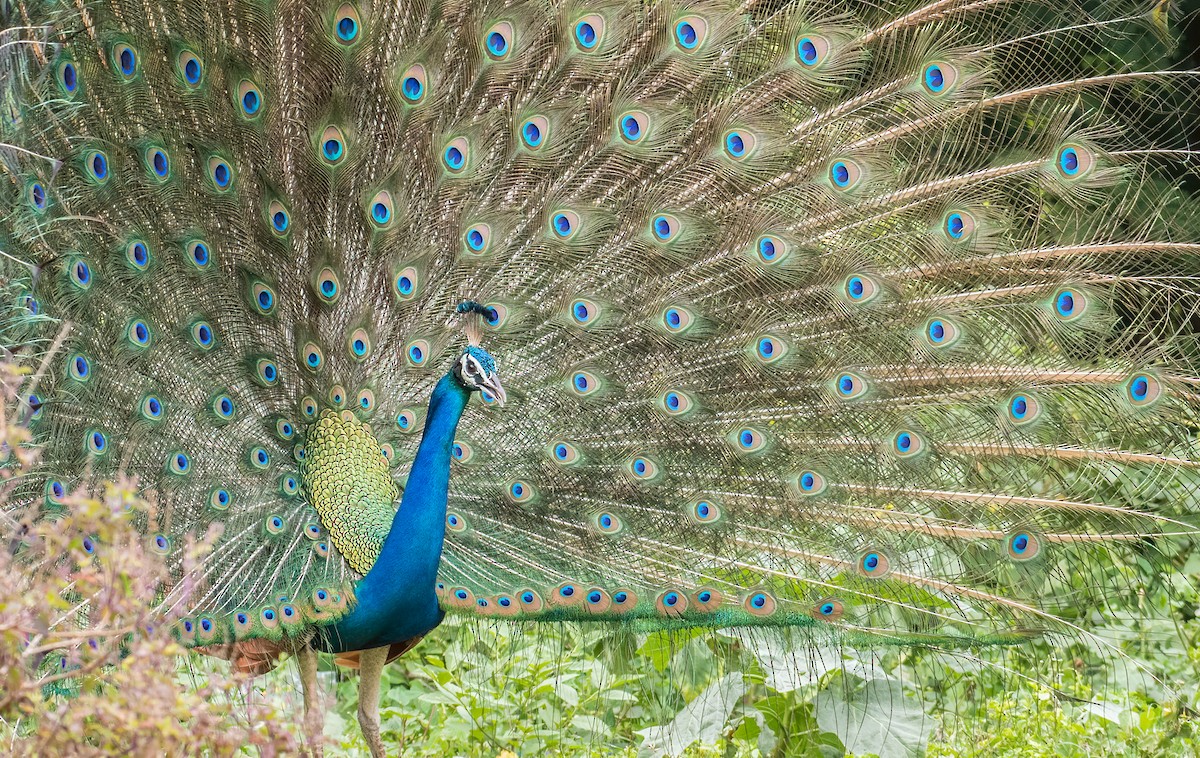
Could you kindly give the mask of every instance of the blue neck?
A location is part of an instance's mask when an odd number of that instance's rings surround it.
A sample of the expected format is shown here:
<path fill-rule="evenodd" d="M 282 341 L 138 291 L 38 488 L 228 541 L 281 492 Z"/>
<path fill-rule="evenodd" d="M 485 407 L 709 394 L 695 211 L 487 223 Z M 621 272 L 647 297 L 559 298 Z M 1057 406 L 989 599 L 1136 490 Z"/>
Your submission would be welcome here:
<path fill-rule="evenodd" d="M 353 611 L 336 625 L 321 647 L 334 652 L 365 649 L 398 642 L 425 634 L 440 623 L 443 614 L 437 606 L 435 583 L 443 546 L 450 467 L 451 451 L 457 425 L 470 397 L 470 391 L 448 373 L 437 384 L 432 394 L 424 430 L 399 507 L 378 559 L 355 588 L 356 605 Z"/>

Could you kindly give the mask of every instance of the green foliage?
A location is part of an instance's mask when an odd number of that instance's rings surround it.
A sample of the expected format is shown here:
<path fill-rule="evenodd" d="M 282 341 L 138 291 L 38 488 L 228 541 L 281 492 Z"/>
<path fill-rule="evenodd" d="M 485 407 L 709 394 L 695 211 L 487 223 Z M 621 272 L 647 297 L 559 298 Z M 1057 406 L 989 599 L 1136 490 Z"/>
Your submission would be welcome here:
<path fill-rule="evenodd" d="M 6 509 L 3 524 L 7 544 L 0 552 L 0 741 L 3 754 L 21 756 L 232 754 L 251 746 L 266 753 L 294 751 L 298 742 L 269 706 L 238 707 L 240 681 L 219 674 L 182 688 L 177 681 L 177 660 L 184 652 L 173 634 L 173 617 L 154 610 L 166 568 L 136 524 L 153 514 L 153 506 L 137 497 L 130 481 L 106 485 L 96 497 L 65 493 L 52 518 L 37 519 L 19 508 Z M 28 376 L 24 368 L 0 363 L 0 392 L 5 400 L 0 426 L 0 505 L 13 505 L 12 486 L 37 460 L 13 402 L 15 387 Z M 211 544 L 211 539 L 188 544 L 189 561 L 201 558 Z"/>
<path fill-rule="evenodd" d="M 1126 658 L 1113 664 L 1081 642 L 1064 647 L 1045 640 L 1017 648 L 951 655 L 932 651 L 804 651 L 802 638 L 760 632 L 624 635 L 585 626 L 484 624 L 451 617 L 412 652 L 385 668 L 381 710 L 385 742 L 398 754 L 417 756 L 567 755 L 572 756 L 758 756 L 780 758 L 856 755 L 1002 756 L 1193 755 L 1200 747 L 1195 715 L 1200 657 L 1200 623 L 1186 614 L 1197 598 L 1192 594 L 1165 595 L 1141 601 L 1166 603 L 1179 620 L 1143 621 L 1129 615 L 1103 632 L 1120 643 Z M 325 725 L 332 755 L 366 755 L 356 721 L 357 677 L 327 664 L 320 677 L 336 701 Z M 301 707 L 295 667 L 286 666 L 258 681 L 259 695 L 283 710 Z M 1036 672 L 1041 683 L 1021 677 L 1021 672 Z"/>

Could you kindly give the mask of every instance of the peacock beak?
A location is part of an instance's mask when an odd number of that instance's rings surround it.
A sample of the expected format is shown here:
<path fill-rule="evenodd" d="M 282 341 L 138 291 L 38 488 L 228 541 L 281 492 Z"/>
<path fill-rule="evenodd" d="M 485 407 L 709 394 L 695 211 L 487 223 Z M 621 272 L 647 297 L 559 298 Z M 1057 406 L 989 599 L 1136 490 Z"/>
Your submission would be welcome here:
<path fill-rule="evenodd" d="M 497 373 L 492 373 L 484 378 L 480 384 L 480 389 L 488 393 L 495 401 L 500 406 L 504 406 L 506 399 L 506 393 L 501 384 Z"/>

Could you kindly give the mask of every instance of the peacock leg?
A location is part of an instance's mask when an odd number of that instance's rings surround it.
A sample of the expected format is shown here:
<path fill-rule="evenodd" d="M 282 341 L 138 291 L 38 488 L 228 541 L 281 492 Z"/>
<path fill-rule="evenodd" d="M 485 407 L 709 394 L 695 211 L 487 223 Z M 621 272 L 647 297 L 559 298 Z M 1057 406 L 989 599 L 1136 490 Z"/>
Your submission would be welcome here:
<path fill-rule="evenodd" d="M 311 645 L 305 644 L 298 652 L 297 657 L 300 670 L 304 704 L 304 730 L 312 750 L 312 754 L 318 758 L 323 755 L 323 734 L 324 712 L 320 688 L 317 680 L 318 660 L 316 652 Z"/>
<path fill-rule="evenodd" d="M 389 645 L 362 651 L 359 663 L 360 678 L 358 716 L 362 733 L 368 744 L 373 758 L 382 758 L 385 754 L 381 735 L 379 707 L 382 671 L 389 653 Z"/>

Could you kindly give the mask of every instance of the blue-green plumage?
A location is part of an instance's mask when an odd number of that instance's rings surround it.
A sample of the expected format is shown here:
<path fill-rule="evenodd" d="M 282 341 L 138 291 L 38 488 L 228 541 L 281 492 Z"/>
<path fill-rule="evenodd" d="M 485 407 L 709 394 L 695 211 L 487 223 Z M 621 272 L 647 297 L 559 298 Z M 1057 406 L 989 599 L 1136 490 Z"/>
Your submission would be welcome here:
<path fill-rule="evenodd" d="M 1141 574 L 1104 571 L 1191 519 L 1200 485 L 1195 314 L 1199 309 L 1200 209 L 1181 180 L 1195 151 L 1184 130 L 1165 118 L 1196 103 L 1196 77 L 1172 70 L 1168 21 L 1107 2 L 1048 7 L 952 0 L 551 3 L 533 0 L 425 4 L 228 2 L 217 7 L 103 0 L 86 4 L 0 1 L 0 274 L 12 292 L 0 323 L 5 349 L 35 370 L 20 394 L 40 462 L 16 481 L 14 503 L 55 520 L 74 492 L 130 472 L 156 507 L 140 528 L 172 572 L 161 599 L 185 645 L 217 650 L 368 652 L 421 636 L 448 611 L 476 618 L 609 623 L 636 630 L 731 626 L 792 627 L 811 645 L 852 642 L 956 648 L 1024 640 L 1042 630 L 1087 634 L 1113 594 L 1135 594 Z M 221 533 L 210 557 L 190 561 L 189 535 Z M 1145 60 L 1112 62 L 1131 37 L 1147 40 Z"/>
<path fill-rule="evenodd" d="M 320 649 L 330 652 L 354 651 L 399 643 L 426 634 L 441 622 L 445 612 L 439 607 L 435 587 L 446 527 L 446 509 L 450 472 L 451 450 L 456 429 L 472 392 L 452 374 L 447 374 L 436 385 L 431 396 L 424 429 L 396 515 L 378 557 L 368 573 L 354 587 L 356 602 L 353 610 L 336 624 L 319 632 L 316 643 Z"/>

